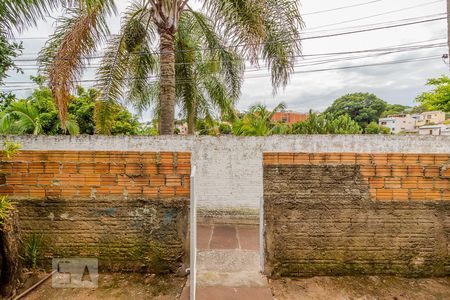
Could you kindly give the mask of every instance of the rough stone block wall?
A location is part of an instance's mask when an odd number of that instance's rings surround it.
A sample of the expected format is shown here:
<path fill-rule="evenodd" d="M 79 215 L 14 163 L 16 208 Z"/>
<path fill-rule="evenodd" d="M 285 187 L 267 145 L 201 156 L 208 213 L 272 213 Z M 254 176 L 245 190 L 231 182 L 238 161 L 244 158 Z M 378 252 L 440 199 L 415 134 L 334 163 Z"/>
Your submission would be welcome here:
<path fill-rule="evenodd" d="M 16 202 L 19 209 L 21 231 L 25 237 L 32 233 L 43 234 L 43 263 L 48 264 L 51 257 L 91 257 L 99 259 L 100 268 L 115 270 L 151 271 L 162 272 L 175 271 L 181 264 L 185 255 L 189 194 L 190 154 L 177 152 L 74 151 L 22 151 L 10 159 L 3 157 L 0 170 L 0 194 L 7 195 Z"/>
<path fill-rule="evenodd" d="M 450 179 L 448 171 L 450 154 L 409 154 L 387 153 L 374 154 L 360 153 L 265 153 L 264 158 L 264 190 L 266 233 L 266 271 L 275 275 L 290 276 L 385 274 L 412 276 L 446 276 L 450 274 Z"/>

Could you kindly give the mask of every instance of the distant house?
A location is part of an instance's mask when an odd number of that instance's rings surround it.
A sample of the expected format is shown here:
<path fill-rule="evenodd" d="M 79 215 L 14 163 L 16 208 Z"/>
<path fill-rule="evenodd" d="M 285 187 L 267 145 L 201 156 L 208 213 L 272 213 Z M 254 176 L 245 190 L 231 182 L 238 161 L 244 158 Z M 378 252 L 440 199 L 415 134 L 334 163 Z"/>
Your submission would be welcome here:
<path fill-rule="evenodd" d="M 419 114 L 405 114 L 391 115 L 385 118 L 379 118 L 379 125 L 384 127 L 389 128 L 392 134 L 407 133 L 411 134 L 418 133 L 424 135 L 445 135 L 447 131 L 447 126 L 442 124 L 446 119 L 446 113 L 439 111 L 432 111 Z"/>
<path fill-rule="evenodd" d="M 278 112 L 273 115 L 272 120 L 272 121 L 276 122 L 280 122 L 288 124 L 293 124 L 298 122 L 305 121 L 308 119 L 308 114 L 304 114 L 291 111 L 285 111 L 283 112 Z"/>
<path fill-rule="evenodd" d="M 427 125 L 432 125 L 439 124 L 443 123 L 446 119 L 446 115 L 444 112 L 438 111 L 428 111 L 430 112 L 425 112 L 418 115 L 413 115 L 416 119 L 416 127 L 418 128 Z"/>
<path fill-rule="evenodd" d="M 427 125 L 419 127 L 419 134 L 422 135 L 450 135 L 450 125 L 438 124 L 440 125 Z"/>
<path fill-rule="evenodd" d="M 392 115 L 385 118 L 380 118 L 379 121 L 379 125 L 390 129 L 391 134 L 397 134 L 403 132 L 409 132 L 415 129 L 416 120 L 409 114 L 400 114 L 398 115 Z"/>

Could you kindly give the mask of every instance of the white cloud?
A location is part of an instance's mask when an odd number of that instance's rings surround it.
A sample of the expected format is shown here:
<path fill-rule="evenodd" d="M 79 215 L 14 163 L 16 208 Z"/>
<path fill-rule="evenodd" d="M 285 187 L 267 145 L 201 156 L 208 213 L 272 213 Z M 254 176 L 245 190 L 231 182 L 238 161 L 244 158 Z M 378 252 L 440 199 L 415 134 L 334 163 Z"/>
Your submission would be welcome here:
<path fill-rule="evenodd" d="M 304 112 L 310 109 L 323 110 L 341 95 L 352 92 L 372 92 L 389 102 L 412 105 L 416 95 L 427 89 L 424 85 L 428 78 L 448 74 L 448 67 L 438 57 L 436 60 L 344 70 L 313 73 L 294 74 L 286 89 L 273 96 L 269 77 L 249 79 L 245 81 L 238 109 L 244 109 L 257 102 L 264 103 L 271 107 L 280 102 L 287 102 L 288 108 Z M 307 40 L 303 42 L 304 54 L 349 51 L 392 46 L 446 36 L 446 21 L 438 21 L 410 26 L 316 40 Z M 414 0 L 400 0 L 394 1 L 382 0 L 371 4 L 319 14 L 307 15 L 304 18 L 306 29 L 396 10 L 434 1 Z M 418 8 L 321 29 L 322 30 L 392 21 L 437 14 L 446 12 L 445 0 Z M 333 67 L 363 64 L 443 54 L 447 52 L 446 47 L 432 50 L 400 54 L 390 56 L 299 68 L 297 70 L 312 70 Z M 361 0 L 348 1 L 340 0 L 302 0 L 302 9 L 305 13 L 355 4 L 365 2 Z M 38 27 L 23 33 L 19 37 L 37 37 L 48 36 L 54 29 L 54 20 L 49 18 L 47 22 L 41 22 Z M 25 58 L 29 58 L 41 48 L 45 40 L 26 40 L 24 44 L 26 53 Z M 27 80 L 32 71 L 22 75 L 12 75 L 7 81 L 20 81 Z M 116 17 L 109 20 L 113 32 L 119 31 L 120 17 Z M 127 5 L 127 1 L 117 1 L 119 10 L 123 12 Z M 250 77 L 259 74 L 268 74 L 264 72 L 253 72 L 246 75 Z M 93 78 L 93 72 L 87 72 L 85 77 Z M 200 7 L 198 3 L 193 5 Z M 24 97 L 25 93 L 19 94 Z"/>

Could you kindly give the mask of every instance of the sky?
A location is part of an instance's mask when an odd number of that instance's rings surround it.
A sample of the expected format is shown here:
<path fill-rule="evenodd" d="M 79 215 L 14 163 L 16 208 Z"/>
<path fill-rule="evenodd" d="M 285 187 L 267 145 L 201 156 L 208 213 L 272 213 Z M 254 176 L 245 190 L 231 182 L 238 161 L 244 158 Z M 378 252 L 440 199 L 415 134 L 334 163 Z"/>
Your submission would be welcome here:
<path fill-rule="evenodd" d="M 295 69 L 297 73 L 293 74 L 287 87 L 273 94 L 269 73 L 263 70 L 246 74 L 241 96 L 236 108 L 243 110 L 256 103 L 262 103 L 273 109 L 280 101 L 285 103 L 288 109 L 300 112 L 321 111 L 325 109 L 336 99 L 345 94 L 356 92 L 369 92 L 392 104 L 414 105 L 414 98 L 430 88 L 425 85 L 427 79 L 449 73 L 449 67 L 440 56 L 448 51 L 446 47 L 427 49 L 347 60 L 324 64 L 300 66 L 311 61 L 310 55 L 325 53 L 345 52 L 388 47 L 414 43 L 422 44 L 446 43 L 446 19 L 407 26 L 317 39 L 304 39 L 302 43 L 304 58 L 299 58 Z M 446 0 L 301 0 L 300 4 L 305 26 L 302 38 L 346 31 L 355 31 L 371 24 L 389 25 L 391 21 L 397 21 L 413 18 L 427 18 L 442 17 L 446 10 Z M 56 13 L 40 23 L 35 27 L 17 35 L 17 40 L 23 40 L 24 50 L 23 58 L 34 58 L 45 42 L 45 38 L 54 31 Z M 37 73 L 33 67 L 25 67 L 25 74 L 11 74 L 7 81 L 29 81 L 29 76 Z M 109 19 L 112 33 L 118 33 L 120 26 L 120 15 Z M 353 66 L 403 61 L 408 62 L 367 67 L 347 68 Z M 119 11 L 123 13 L 129 1 L 116 1 Z M 84 73 L 85 80 L 95 78 L 95 72 L 91 69 Z M 20 98 L 29 95 L 29 90 L 15 91 Z M 145 114 L 141 120 L 148 120 L 151 114 Z M 343 67 L 348 69 L 322 71 L 324 69 L 334 69 Z M 199 2 L 191 4 L 195 7 L 202 7 Z M 422 61 L 407 61 L 419 58 L 426 58 Z M 367 56 L 367 54 L 355 54 L 352 58 L 356 56 Z M 20 62 L 29 66 L 33 63 Z M 321 60 L 325 58 L 314 58 Z"/>

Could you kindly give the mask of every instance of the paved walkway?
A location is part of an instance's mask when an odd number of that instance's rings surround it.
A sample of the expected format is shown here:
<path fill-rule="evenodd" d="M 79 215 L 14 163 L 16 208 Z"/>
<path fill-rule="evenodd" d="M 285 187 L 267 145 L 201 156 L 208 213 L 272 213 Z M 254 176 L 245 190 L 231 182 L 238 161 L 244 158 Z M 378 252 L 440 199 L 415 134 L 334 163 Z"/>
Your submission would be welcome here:
<path fill-rule="evenodd" d="M 198 225 L 197 234 L 197 245 L 198 249 L 197 258 L 197 300 L 208 300 L 212 299 L 223 300 L 272 300 L 271 290 L 267 286 L 267 279 L 260 272 L 259 235 L 259 230 L 258 226 L 252 225 L 219 225 Z M 189 298 L 189 287 L 185 287 L 181 299 L 186 300 Z"/>

